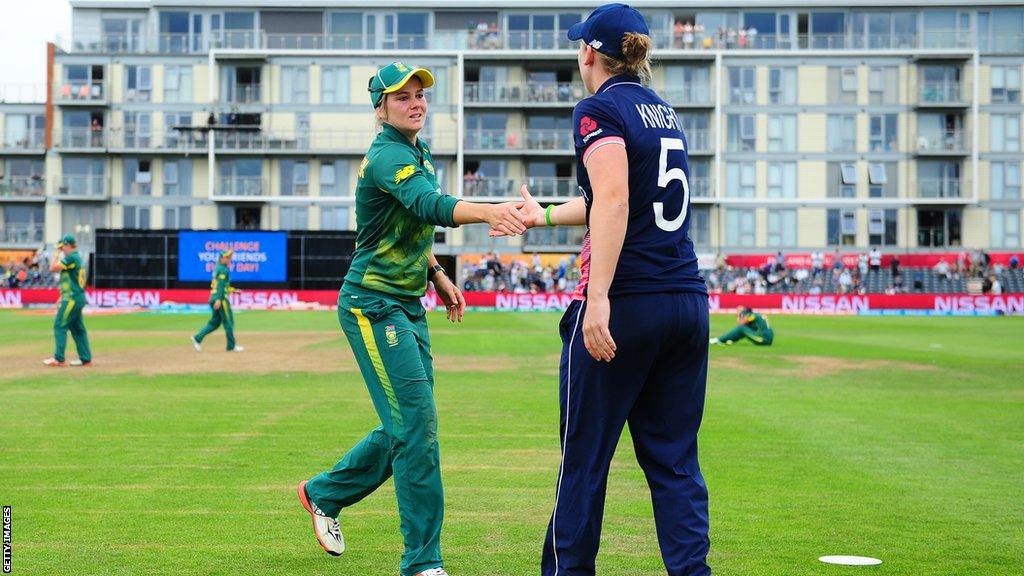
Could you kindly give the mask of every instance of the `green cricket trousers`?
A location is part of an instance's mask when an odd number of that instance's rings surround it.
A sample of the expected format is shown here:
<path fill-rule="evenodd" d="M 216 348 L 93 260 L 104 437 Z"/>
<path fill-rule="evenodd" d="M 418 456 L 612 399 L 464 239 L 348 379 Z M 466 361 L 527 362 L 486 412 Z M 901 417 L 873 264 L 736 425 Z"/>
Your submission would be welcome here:
<path fill-rule="evenodd" d="M 236 344 L 233 331 L 233 311 L 231 307 L 229 298 L 225 297 L 219 310 L 213 307 L 215 300 L 211 300 L 209 304 L 211 309 L 211 316 L 208 322 L 194 337 L 196 341 L 201 343 L 205 337 L 217 329 L 218 327 L 223 326 L 226 335 L 227 345 L 227 350 L 230 351 L 234 349 Z"/>
<path fill-rule="evenodd" d="M 62 362 L 65 361 L 65 353 L 67 342 L 67 332 L 71 332 L 81 362 L 91 362 L 91 352 L 83 317 L 83 310 L 86 304 L 85 297 L 60 301 L 54 322 L 55 346 L 54 359 Z"/>
<path fill-rule="evenodd" d="M 405 548 L 401 563 L 401 573 L 406 576 L 441 566 L 440 535 L 444 512 L 444 502 L 437 435 L 437 418 L 433 394 L 433 371 L 425 312 L 419 300 L 407 301 L 346 283 L 340 292 L 338 310 L 339 320 L 357 361 L 381 423 L 347 453 L 332 469 L 309 480 L 306 486 L 308 496 L 325 514 L 336 516 L 342 509 L 356 504 L 393 476 Z"/>

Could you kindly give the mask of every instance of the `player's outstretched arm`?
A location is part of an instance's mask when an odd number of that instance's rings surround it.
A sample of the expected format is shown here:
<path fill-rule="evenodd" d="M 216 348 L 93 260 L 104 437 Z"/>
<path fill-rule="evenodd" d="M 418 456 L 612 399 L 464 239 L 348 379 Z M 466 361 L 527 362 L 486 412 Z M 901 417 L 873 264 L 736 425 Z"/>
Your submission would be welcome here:
<path fill-rule="evenodd" d="M 579 197 L 560 205 L 550 205 L 546 208 L 540 205 L 529 191 L 527 185 L 523 183 L 520 192 L 524 200 L 516 204 L 524 220 L 525 225 L 529 228 L 545 226 L 577 226 L 586 224 L 586 206 L 583 198 Z M 488 234 L 492 237 L 506 236 L 501 231 L 492 229 Z"/>

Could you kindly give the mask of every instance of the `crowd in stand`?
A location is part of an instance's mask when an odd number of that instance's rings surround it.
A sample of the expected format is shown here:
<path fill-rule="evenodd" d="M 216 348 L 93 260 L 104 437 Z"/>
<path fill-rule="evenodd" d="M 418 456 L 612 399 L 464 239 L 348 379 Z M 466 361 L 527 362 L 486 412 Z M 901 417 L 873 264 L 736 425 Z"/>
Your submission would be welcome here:
<path fill-rule="evenodd" d="M 697 48 L 708 49 L 715 48 L 738 49 L 759 47 L 757 42 L 758 30 L 752 26 L 747 26 L 738 28 L 728 27 L 720 27 L 716 30 L 708 32 L 702 24 L 677 20 L 673 27 L 673 48 L 693 49 Z"/>
<path fill-rule="evenodd" d="M 535 253 L 530 260 L 516 259 L 505 265 L 495 252 L 484 255 L 478 263 L 467 263 L 463 265 L 461 283 L 463 290 L 472 291 L 525 293 L 542 293 L 573 292 L 579 283 L 580 275 L 577 256 L 573 255 L 561 257 L 557 265 L 543 265 L 541 257 Z"/>
<path fill-rule="evenodd" d="M 50 264 L 49 256 L 41 247 L 31 258 L 25 257 L 20 263 L 10 259 L 6 264 L 0 264 L 0 287 L 12 289 L 16 288 L 51 285 L 54 281 L 53 274 L 48 272 Z"/>

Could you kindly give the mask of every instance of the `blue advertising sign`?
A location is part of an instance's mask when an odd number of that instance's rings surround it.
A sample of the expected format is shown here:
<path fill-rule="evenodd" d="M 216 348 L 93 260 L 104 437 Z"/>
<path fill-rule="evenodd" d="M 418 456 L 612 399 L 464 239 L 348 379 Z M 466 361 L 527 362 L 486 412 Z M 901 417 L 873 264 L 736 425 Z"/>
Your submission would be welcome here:
<path fill-rule="evenodd" d="M 178 277 L 180 281 L 208 281 L 211 277 L 221 251 L 227 249 L 235 251 L 230 265 L 232 282 L 285 282 L 287 278 L 287 234 L 283 232 L 190 231 L 180 231 L 178 237 L 179 258 Z"/>

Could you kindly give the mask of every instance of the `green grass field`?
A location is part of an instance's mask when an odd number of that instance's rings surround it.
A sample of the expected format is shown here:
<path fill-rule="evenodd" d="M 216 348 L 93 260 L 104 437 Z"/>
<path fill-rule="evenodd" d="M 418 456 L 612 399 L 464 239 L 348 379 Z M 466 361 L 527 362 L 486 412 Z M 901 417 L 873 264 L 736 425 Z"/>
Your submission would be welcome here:
<path fill-rule="evenodd" d="M 320 551 L 294 494 L 295 483 L 331 465 L 377 421 L 332 312 L 238 312 L 237 329 L 245 354 L 225 355 L 221 333 L 211 336 L 201 356 L 192 351 L 186 337 L 206 320 L 204 316 L 127 315 L 87 317 L 97 365 L 90 369 L 46 369 L 38 363 L 52 352 L 51 316 L 0 311 L 0 503 L 13 506 L 13 574 L 301 574 L 395 576 L 402 546 L 391 483 L 341 517 L 349 551 L 337 560 Z M 772 317 L 777 345 L 767 350 L 747 345 L 713 349 L 700 456 L 712 496 L 712 566 L 718 575 L 1020 575 L 1024 561 L 1024 318 L 960 318 Z M 542 539 L 552 505 L 559 454 L 557 432 L 557 314 L 472 313 L 457 328 L 432 315 L 442 458 L 448 505 L 443 546 L 452 576 L 537 575 Z M 648 492 L 628 441 L 621 443 L 612 467 L 598 574 L 650 576 L 664 574 L 657 547 Z M 826 567 L 816 560 L 823 554 L 858 554 L 883 558 L 880 568 Z M 723 332 L 732 318 L 715 316 L 711 332 Z"/>

